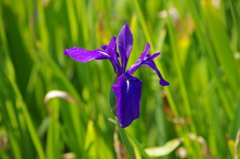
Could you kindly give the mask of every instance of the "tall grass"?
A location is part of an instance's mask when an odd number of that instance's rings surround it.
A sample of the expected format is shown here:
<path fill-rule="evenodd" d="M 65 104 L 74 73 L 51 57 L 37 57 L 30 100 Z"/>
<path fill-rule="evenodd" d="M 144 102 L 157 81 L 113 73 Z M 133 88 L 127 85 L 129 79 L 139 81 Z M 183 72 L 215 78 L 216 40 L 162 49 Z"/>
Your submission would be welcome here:
<path fill-rule="evenodd" d="M 161 0 L 157 1 L 149 0 L 134 1 L 89 0 L 34 0 L 1 0 L 0 5 L 0 138 L 0 158 L 6 159 L 59 158 L 121 158 L 150 158 L 154 157 L 167 159 L 178 158 L 187 158 L 192 159 L 211 158 L 228 159 L 236 157 L 239 151 L 236 138 L 240 127 L 240 23 L 239 0 L 220 1 L 200 0 L 195 1 L 183 0 Z M 129 148 L 124 146 L 125 142 L 118 133 L 116 125 L 111 119 L 115 118 L 111 111 L 108 98 L 114 75 L 111 64 L 107 61 L 92 61 L 88 63 L 78 63 L 63 55 L 63 50 L 75 46 L 91 50 L 96 49 L 108 43 L 112 35 L 117 36 L 124 23 L 128 23 L 133 33 L 134 39 L 133 50 L 128 65 L 131 66 L 141 54 L 147 42 L 151 44 L 151 53 L 162 52 L 155 62 L 166 80 L 170 82 L 170 86 L 162 88 L 159 84 L 157 75 L 147 67 L 142 67 L 134 75 L 143 79 L 143 87 L 140 118 L 133 122 L 125 131 L 133 150 L 133 154 L 128 155 Z M 53 90 L 60 90 L 66 92 L 68 96 L 62 97 L 58 94 L 45 98 L 46 94 Z"/>

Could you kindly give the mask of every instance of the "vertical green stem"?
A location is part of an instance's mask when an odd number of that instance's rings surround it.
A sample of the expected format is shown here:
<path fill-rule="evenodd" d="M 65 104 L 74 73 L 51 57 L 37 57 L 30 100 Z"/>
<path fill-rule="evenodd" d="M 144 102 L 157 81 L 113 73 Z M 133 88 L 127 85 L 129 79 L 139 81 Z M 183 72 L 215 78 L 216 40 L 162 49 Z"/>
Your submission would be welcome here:
<path fill-rule="evenodd" d="M 116 118 L 118 129 L 124 145 L 125 145 L 125 147 L 127 150 L 129 154 L 131 159 L 135 159 L 136 158 L 135 155 L 134 151 L 132 147 L 133 146 L 131 146 L 125 131 L 124 129 L 120 127 L 120 124 L 117 118 Z"/>

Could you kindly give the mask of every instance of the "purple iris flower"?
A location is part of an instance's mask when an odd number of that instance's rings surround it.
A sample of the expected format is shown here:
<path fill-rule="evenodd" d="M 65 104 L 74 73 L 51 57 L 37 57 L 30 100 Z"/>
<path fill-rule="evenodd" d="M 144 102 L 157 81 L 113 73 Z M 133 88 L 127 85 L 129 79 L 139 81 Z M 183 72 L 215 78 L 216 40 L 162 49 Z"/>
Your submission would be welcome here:
<path fill-rule="evenodd" d="M 138 60 L 127 70 L 126 69 L 127 64 L 132 48 L 133 41 L 133 37 L 130 29 L 128 24 L 125 24 L 122 28 L 118 36 L 118 39 L 116 43 L 116 37 L 112 37 L 108 45 L 103 45 L 100 49 L 89 51 L 78 47 L 74 47 L 69 49 L 64 50 L 64 55 L 69 55 L 73 60 L 84 63 L 94 59 L 96 60 L 109 59 L 113 67 L 118 79 L 116 84 L 112 85 L 112 88 L 115 94 L 116 98 L 116 104 L 117 108 L 116 110 L 116 114 L 120 122 L 122 128 L 129 126 L 135 119 L 139 118 L 140 107 L 140 103 L 142 87 L 142 81 L 138 78 L 131 75 L 141 66 L 146 65 L 151 68 L 156 72 L 160 79 L 159 85 L 166 86 L 170 84 L 164 80 L 160 72 L 157 68 L 153 60 L 153 59 L 157 57 L 161 53 L 156 53 L 152 55 L 148 54 L 150 48 L 150 44 L 146 43 L 145 49 Z M 117 44 L 118 48 L 119 54 L 117 51 Z M 119 62 L 119 58 L 121 59 L 121 63 Z"/>

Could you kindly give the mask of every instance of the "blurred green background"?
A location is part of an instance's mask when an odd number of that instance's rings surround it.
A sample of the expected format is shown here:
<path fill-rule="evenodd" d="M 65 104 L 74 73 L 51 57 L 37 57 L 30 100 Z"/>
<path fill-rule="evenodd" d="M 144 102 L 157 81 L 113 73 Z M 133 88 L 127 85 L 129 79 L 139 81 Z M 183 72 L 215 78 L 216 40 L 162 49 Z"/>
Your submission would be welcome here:
<path fill-rule="evenodd" d="M 158 52 L 162 53 L 155 61 L 166 80 L 171 84 L 167 87 L 161 87 L 158 83 L 158 76 L 149 68 L 144 66 L 134 74 L 143 81 L 140 118 L 134 121 L 132 125 L 125 129 L 135 152 L 136 158 L 155 158 L 172 159 L 176 158 L 201 159 L 229 159 L 237 157 L 236 137 L 240 126 L 240 24 L 240 0 L 140 0 L 6 0 L 0 0 L 0 126 L 0 159 L 20 159 L 99 158 L 106 159 L 117 158 L 129 158 L 115 127 L 115 123 L 110 120 L 115 118 L 110 109 L 108 97 L 114 74 L 110 62 L 106 60 L 83 63 L 74 62 L 70 57 L 63 55 L 63 50 L 75 46 L 91 50 L 98 49 L 102 45 L 106 45 L 112 36 L 117 36 L 124 23 L 129 23 L 134 37 L 133 50 L 128 63 L 128 67 L 134 63 L 143 51 L 146 43 L 151 43 L 151 54 Z M 62 92 L 53 92 L 45 98 L 46 94 L 53 90 L 60 90 L 66 92 L 67 96 Z"/>

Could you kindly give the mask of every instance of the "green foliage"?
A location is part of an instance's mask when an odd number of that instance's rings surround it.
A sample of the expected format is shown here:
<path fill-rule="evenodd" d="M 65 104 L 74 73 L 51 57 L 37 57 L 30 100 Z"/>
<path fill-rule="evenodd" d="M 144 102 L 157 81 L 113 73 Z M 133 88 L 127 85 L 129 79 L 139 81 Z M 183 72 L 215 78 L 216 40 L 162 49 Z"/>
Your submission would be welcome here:
<path fill-rule="evenodd" d="M 161 0 L 157 1 L 149 0 L 118 1 L 106 0 L 34 0 L 0 0 L 0 7 L 0 158 L 14 158 L 18 159 L 27 158 L 51 159 L 56 158 L 118 158 L 120 152 L 128 152 L 127 158 L 148 158 L 155 157 L 167 159 L 180 158 L 198 159 L 203 158 L 234 158 L 236 148 L 236 137 L 240 127 L 240 45 L 239 0 L 194 1 L 188 0 Z M 143 80 L 143 87 L 140 118 L 136 120 L 128 128 L 119 130 L 118 140 L 114 139 L 116 124 L 110 120 L 115 118 L 111 111 L 109 101 L 109 93 L 114 76 L 113 70 L 109 61 L 92 61 L 88 63 L 78 63 L 63 54 L 63 50 L 75 46 L 92 50 L 108 43 L 112 35 L 117 36 L 124 23 L 129 23 L 134 37 L 133 50 L 129 60 L 128 67 L 134 63 L 140 55 L 148 41 L 151 45 L 151 53 L 161 52 L 160 56 L 154 60 L 166 80 L 170 82 L 170 87 L 160 87 L 157 75 L 147 67 L 143 67 L 133 74 Z M 54 96 L 44 103 L 44 97 L 51 90 L 61 90 L 68 93 L 72 98 Z M 116 142 L 125 143 L 125 148 L 119 146 Z"/>

